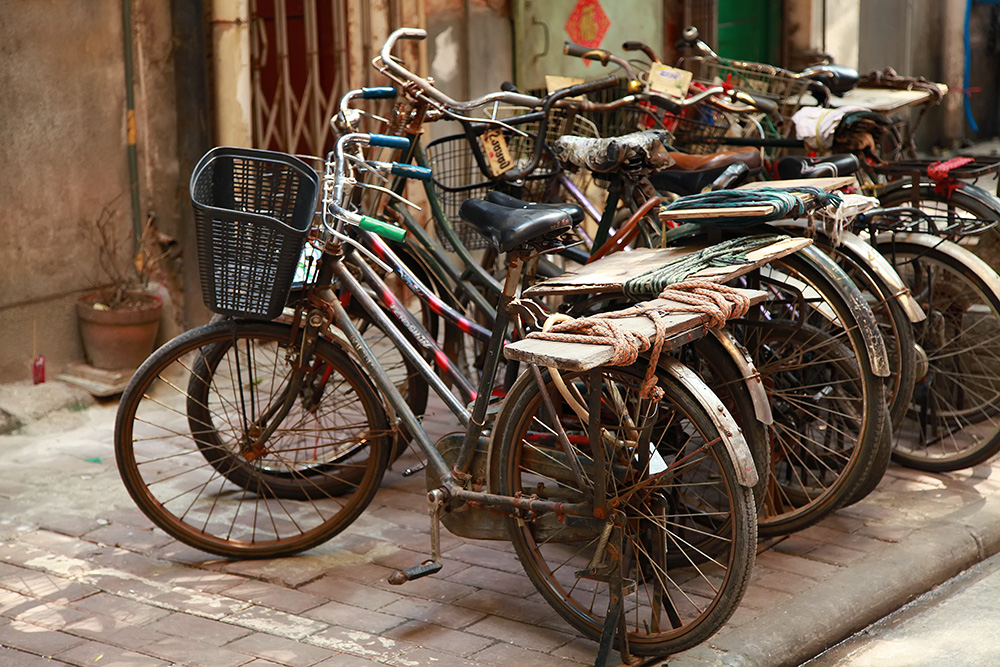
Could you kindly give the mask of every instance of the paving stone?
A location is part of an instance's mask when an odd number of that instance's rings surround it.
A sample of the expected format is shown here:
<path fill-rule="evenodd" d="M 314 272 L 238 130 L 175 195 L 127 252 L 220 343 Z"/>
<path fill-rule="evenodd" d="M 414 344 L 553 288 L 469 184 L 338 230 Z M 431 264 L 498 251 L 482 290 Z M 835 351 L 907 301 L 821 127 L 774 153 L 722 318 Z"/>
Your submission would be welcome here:
<path fill-rule="evenodd" d="M 55 532 L 40 529 L 19 535 L 18 539 L 22 542 L 42 548 L 51 553 L 75 557 L 79 557 L 86 553 L 91 552 L 94 548 L 93 544 L 79 538 L 60 534 Z"/>
<path fill-rule="evenodd" d="M 437 625 L 415 621 L 408 621 L 381 634 L 418 646 L 439 650 L 450 654 L 466 656 L 481 650 L 495 643 L 494 639 L 450 629 Z"/>
<path fill-rule="evenodd" d="M 576 638 L 572 635 L 533 625 L 496 617 L 488 617 L 466 628 L 467 632 L 493 638 L 521 647 L 546 652 L 563 645 Z"/>
<path fill-rule="evenodd" d="M 0 626 L 0 645 L 18 649 L 43 656 L 50 656 L 83 643 L 85 640 L 63 632 L 55 631 L 39 625 L 15 620 Z"/>
<path fill-rule="evenodd" d="M 598 643 L 588 639 L 578 638 L 563 646 L 557 648 L 550 652 L 552 655 L 571 662 L 579 663 L 589 665 L 593 665 L 595 661 L 599 647 Z"/>
<path fill-rule="evenodd" d="M 225 596 L 235 598 L 256 604 L 293 613 L 299 613 L 323 604 L 327 601 L 322 597 L 259 581 L 244 581 L 243 583 L 225 590 Z"/>
<path fill-rule="evenodd" d="M 255 632 L 228 644 L 226 648 L 235 651 L 241 652 L 251 656 L 258 656 L 282 665 L 286 665 L 290 667 L 308 667 L 329 658 L 332 654 L 329 650 L 265 633 Z"/>
<path fill-rule="evenodd" d="M 16 649 L 0 646 L 0 665 L 7 667 L 53 667 L 53 661 L 31 653 Z"/>
<path fill-rule="evenodd" d="M 520 562 L 512 552 L 505 552 L 483 546 L 477 543 L 466 543 L 447 552 L 447 557 L 473 565 L 504 571 L 510 573 L 523 575 L 524 569 Z"/>
<path fill-rule="evenodd" d="M 134 626 L 126 626 L 109 634 L 105 633 L 95 637 L 112 645 L 143 653 L 148 652 L 144 649 L 148 646 L 166 639 L 170 636 L 142 627 Z M 75 626 L 67 631 L 76 634 L 84 634 Z"/>
<path fill-rule="evenodd" d="M 360 608 L 336 602 L 330 602 L 304 612 L 303 616 L 316 619 L 334 626 L 357 629 L 376 634 L 383 634 L 387 630 L 403 623 L 406 620 L 401 617 Z"/>
<path fill-rule="evenodd" d="M 249 634 L 249 630 L 219 621 L 200 617 L 185 613 L 177 612 L 148 623 L 145 628 L 168 635 L 180 637 L 194 637 L 216 646 L 221 646 Z"/>
<path fill-rule="evenodd" d="M 537 590 L 523 572 L 516 574 L 479 567 L 469 568 L 447 576 L 447 581 L 464 584 L 479 589 L 493 590 L 517 597 L 527 597 Z"/>
<path fill-rule="evenodd" d="M 398 667 L 467 667 L 476 663 L 472 662 L 467 658 L 445 653 L 428 648 L 420 647 L 389 660 L 388 664 Z"/>
<path fill-rule="evenodd" d="M 356 607 L 373 610 L 379 609 L 400 600 L 405 599 L 402 595 L 368 586 L 336 576 L 327 576 L 303 586 L 300 591 L 329 600 L 352 605 Z"/>
<path fill-rule="evenodd" d="M 814 551 L 809 557 L 817 561 L 839 566 L 846 566 L 864 559 L 868 554 L 864 552 L 835 545 L 827 544 L 821 549 Z"/>
<path fill-rule="evenodd" d="M 225 622 L 259 632 L 264 632 L 295 640 L 299 640 L 328 628 L 328 624 L 315 620 L 255 605 L 249 608 L 226 617 Z"/>
<path fill-rule="evenodd" d="M 151 553 L 175 540 L 166 535 L 147 526 L 138 527 L 116 522 L 110 525 L 98 527 L 83 534 L 82 538 L 96 543 L 125 548 L 131 551 L 142 553 Z"/>
<path fill-rule="evenodd" d="M 468 608 L 489 615 L 495 615 L 518 621 L 536 624 L 543 618 L 556 615 L 547 603 L 520 598 L 489 590 L 479 590 L 457 601 L 454 605 Z"/>
<path fill-rule="evenodd" d="M 760 560 L 769 567 L 773 569 L 792 572 L 814 580 L 821 580 L 839 571 L 836 566 L 815 559 L 799 558 L 775 550 L 760 555 Z"/>
<path fill-rule="evenodd" d="M 520 667 L 551 667 L 572 665 L 579 664 L 551 654 L 537 652 L 511 644 L 501 643 L 486 649 L 470 657 L 476 664 L 505 666 L 516 665 Z"/>
<path fill-rule="evenodd" d="M 331 627 L 306 638 L 304 642 L 342 653 L 379 662 L 383 662 L 395 656 L 415 648 L 413 645 L 386 637 L 382 637 L 358 630 Z"/>
<path fill-rule="evenodd" d="M 33 606 L 27 605 L 16 613 L 6 613 L 10 618 L 55 630 L 61 630 L 69 624 L 86 618 L 87 614 L 72 608 L 46 602 L 39 601 Z"/>
<path fill-rule="evenodd" d="M 183 638 L 170 636 L 146 646 L 143 650 L 154 656 L 173 662 L 191 665 L 202 665 L 216 667 L 237 667 L 248 662 L 247 655 L 219 647 L 189 638 Z"/>
<path fill-rule="evenodd" d="M 386 663 L 377 662 L 356 656 L 344 653 L 340 653 L 328 659 L 316 664 L 314 667 L 380 667 Z"/>
<path fill-rule="evenodd" d="M 757 564 L 753 572 L 751 580 L 751 587 L 761 587 L 792 594 L 808 591 L 811 586 L 815 584 L 815 580 L 791 572 L 771 569 Z"/>
<path fill-rule="evenodd" d="M 24 595 L 59 604 L 67 604 L 98 593 L 97 588 L 48 573 L 31 571 L 21 568 L 14 567 L 14 572 L 7 571 L 0 574 L 0 587 L 18 592 Z"/>
<path fill-rule="evenodd" d="M 54 657 L 69 664 L 81 667 L 92 667 L 96 665 L 103 667 L 157 667 L 171 665 L 168 661 L 95 641 L 88 641 L 58 654 Z"/>
<path fill-rule="evenodd" d="M 839 547 L 849 548 L 857 551 L 872 552 L 884 548 L 885 544 L 874 538 L 861 534 L 844 532 L 825 523 L 812 526 L 796 534 L 800 539 L 811 540 Z"/>
<path fill-rule="evenodd" d="M 410 598 L 402 598 L 381 608 L 384 612 L 409 619 L 435 624 L 454 629 L 461 629 L 485 617 L 484 613 L 475 611 L 456 605 L 438 603 L 433 601 Z"/>

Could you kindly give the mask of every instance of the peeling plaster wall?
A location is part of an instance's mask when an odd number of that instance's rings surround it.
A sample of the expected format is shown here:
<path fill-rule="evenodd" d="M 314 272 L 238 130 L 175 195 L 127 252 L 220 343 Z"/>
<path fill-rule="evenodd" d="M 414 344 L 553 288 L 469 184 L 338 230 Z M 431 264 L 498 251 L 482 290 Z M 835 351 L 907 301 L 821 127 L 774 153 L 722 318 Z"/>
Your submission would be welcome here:
<path fill-rule="evenodd" d="M 0 74 L 0 157 L 5 170 L 0 182 L 2 244 L 0 258 L 0 383 L 30 379 L 33 350 L 47 357 L 47 377 L 54 378 L 66 363 L 84 358 L 73 308 L 77 293 L 105 282 L 92 242 L 92 224 L 104 208 L 114 210 L 123 236 L 131 230 L 125 127 L 125 93 L 120 0 L 39 0 L 0 3 L 0 46 L 3 62 Z M 168 234 L 176 234 L 178 185 L 175 152 L 175 129 L 169 4 L 155 0 L 137 0 L 133 6 L 135 40 L 142 45 L 134 50 L 136 74 L 135 91 L 142 217 L 153 214 L 159 227 Z"/>

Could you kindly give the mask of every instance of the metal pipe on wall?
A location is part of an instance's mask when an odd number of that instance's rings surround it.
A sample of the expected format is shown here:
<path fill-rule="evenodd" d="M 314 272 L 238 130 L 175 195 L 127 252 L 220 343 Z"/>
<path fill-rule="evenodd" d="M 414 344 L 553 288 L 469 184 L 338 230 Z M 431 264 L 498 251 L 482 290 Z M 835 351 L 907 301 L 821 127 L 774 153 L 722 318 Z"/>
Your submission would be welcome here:
<path fill-rule="evenodd" d="M 252 99 L 250 45 L 249 0 L 213 0 L 212 29 L 213 56 L 215 93 L 215 117 L 216 143 L 223 145 L 251 147 L 253 143 L 252 126 Z"/>
<path fill-rule="evenodd" d="M 942 8 L 942 33 L 941 38 L 942 78 L 949 88 L 949 92 L 943 99 L 942 143 L 947 147 L 957 147 L 963 141 L 965 120 L 963 91 L 964 81 L 965 53 L 964 40 L 965 22 L 968 0 L 944 0 Z"/>

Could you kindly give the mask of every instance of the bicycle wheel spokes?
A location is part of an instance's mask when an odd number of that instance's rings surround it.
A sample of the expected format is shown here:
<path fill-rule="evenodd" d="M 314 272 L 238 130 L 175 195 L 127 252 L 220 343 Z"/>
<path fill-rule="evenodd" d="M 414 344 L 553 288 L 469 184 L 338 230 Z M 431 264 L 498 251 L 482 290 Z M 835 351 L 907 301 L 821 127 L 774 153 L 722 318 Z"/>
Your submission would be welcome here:
<path fill-rule="evenodd" d="M 346 527 L 372 498 L 386 464 L 392 439 L 377 397 L 353 364 L 331 344 L 321 340 L 298 387 L 291 383 L 295 345 L 290 342 L 290 326 L 254 323 L 223 323 L 188 332 L 157 352 L 136 374 L 122 401 L 116 433 L 116 453 L 123 480 L 141 509 L 164 531 L 196 548 L 227 556 L 260 557 L 290 554 L 314 546 Z M 280 409 L 287 398 L 293 401 L 290 410 Z"/>
<path fill-rule="evenodd" d="M 943 253 L 904 248 L 896 253 L 898 271 L 928 314 L 926 321 L 914 325 L 917 341 L 926 356 L 928 368 L 926 376 L 918 381 L 906 418 L 896 433 L 894 454 L 902 464 L 927 470 L 942 471 L 959 469 L 983 462 L 1000 449 L 1000 303 L 997 296 L 972 271 L 964 271 L 957 261 Z"/>
<path fill-rule="evenodd" d="M 589 424 L 551 383 L 546 384 L 556 413 L 547 409 L 534 381 L 518 380 L 507 399 L 513 402 L 511 425 L 500 424 L 498 492 L 580 500 L 593 498 L 593 484 L 604 475 L 608 519 L 542 516 L 511 523 L 512 541 L 529 577 L 547 600 L 568 621 L 590 637 L 598 638 L 605 621 L 617 567 L 623 580 L 623 614 L 632 652 L 640 655 L 677 651 L 699 642 L 717 630 L 737 605 L 754 551 L 752 494 L 735 482 L 735 471 L 718 438 L 718 433 L 701 404 L 670 378 L 660 379 L 668 395 L 654 407 L 638 395 L 642 376 L 624 369 L 602 368 L 601 387 L 591 386 L 589 375 L 563 375 L 567 385 L 587 397 L 591 391 L 601 391 L 600 440 L 604 470 L 598 470 L 590 451 Z M 583 488 L 578 487 L 565 453 L 551 434 L 554 421 L 559 420 L 587 481 Z"/>

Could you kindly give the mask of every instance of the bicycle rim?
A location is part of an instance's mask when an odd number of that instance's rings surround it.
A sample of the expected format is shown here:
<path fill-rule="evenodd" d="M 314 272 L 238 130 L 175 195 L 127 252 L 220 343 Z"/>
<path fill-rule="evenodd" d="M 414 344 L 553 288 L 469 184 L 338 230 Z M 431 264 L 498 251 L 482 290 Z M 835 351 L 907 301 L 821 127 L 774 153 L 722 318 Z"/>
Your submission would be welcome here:
<path fill-rule="evenodd" d="M 392 445 L 392 434 L 374 389 L 349 358 L 328 341 L 320 340 L 289 412 L 277 425 L 272 424 L 280 404 L 289 392 L 290 364 L 301 340 L 292 340 L 291 327 L 282 324 L 230 321 L 186 332 L 157 351 L 139 369 L 123 395 L 116 422 L 115 447 L 120 475 L 134 501 L 155 524 L 177 539 L 193 547 L 218 555 L 249 558 L 288 555 L 316 546 L 344 529 L 358 516 L 377 491 Z M 274 432 L 262 443 L 259 436 L 272 427 Z"/>
<path fill-rule="evenodd" d="M 607 451 L 608 506 L 621 511 L 621 575 L 635 586 L 624 593 L 623 614 L 631 652 L 638 655 L 658 655 L 680 651 L 706 640 L 730 617 L 742 597 L 755 556 L 756 536 L 752 493 L 737 483 L 733 465 L 704 406 L 673 379 L 662 375 L 659 383 L 666 391 L 651 422 L 644 418 L 650 403 L 637 397 L 642 376 L 624 369 L 604 368 L 601 399 L 602 440 Z M 545 515 L 509 521 L 511 540 L 529 578 L 552 607 L 572 625 L 595 640 L 600 636 L 608 610 L 610 586 L 600 572 L 611 566 L 605 521 Z M 524 374 L 510 391 L 511 419 L 501 421 L 493 469 L 496 488 L 502 494 L 535 494 L 548 500 L 585 501 L 593 492 L 578 486 L 552 428 L 558 418 L 586 477 L 593 480 L 598 472 L 589 453 L 588 427 L 568 406 L 551 382 L 546 382 L 557 416 L 547 411 L 532 374 Z M 564 374 L 565 384 L 586 397 L 590 389 L 588 375 Z"/>
<path fill-rule="evenodd" d="M 918 381 L 906 419 L 897 431 L 894 446 L 894 458 L 903 465 L 931 471 L 957 470 L 982 463 L 1000 450 L 1000 297 L 981 279 L 958 260 L 934 249 L 916 245 L 896 243 L 891 249 L 898 271 L 928 314 L 927 320 L 914 325 L 917 341 L 927 356 L 928 374 Z"/>

